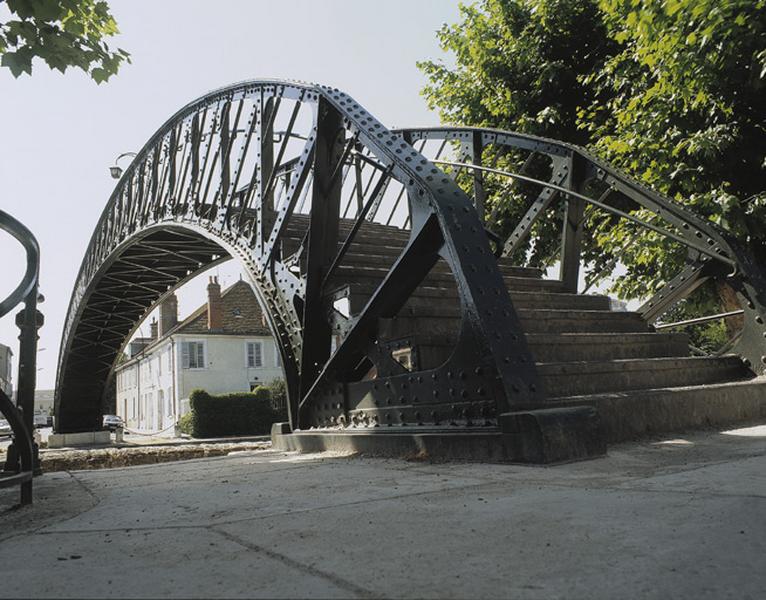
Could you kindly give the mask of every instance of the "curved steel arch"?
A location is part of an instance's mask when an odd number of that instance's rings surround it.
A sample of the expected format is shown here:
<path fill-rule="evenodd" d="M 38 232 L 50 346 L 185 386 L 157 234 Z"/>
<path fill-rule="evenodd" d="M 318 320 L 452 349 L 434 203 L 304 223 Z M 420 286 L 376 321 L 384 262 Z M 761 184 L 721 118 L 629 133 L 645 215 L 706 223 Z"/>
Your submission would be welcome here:
<path fill-rule="evenodd" d="M 541 395 L 533 362 L 481 220 L 472 203 L 457 185 L 399 135 L 387 129 L 348 95 L 327 86 L 270 80 L 245 82 L 217 90 L 189 104 L 168 120 L 140 151 L 119 182 L 97 224 L 76 281 L 62 337 L 55 402 L 57 430 L 64 433 L 98 428 L 102 398 L 118 353 L 136 322 L 170 289 L 227 252 L 241 260 L 261 300 L 281 352 L 287 378 L 291 426 L 297 428 L 344 424 L 350 419 L 364 425 L 448 422 L 469 425 L 478 418 L 486 425 L 509 408 L 538 404 Z M 378 338 L 379 321 L 395 317 L 414 290 L 430 275 L 455 287 L 463 316 L 453 353 L 444 362 L 419 371 L 405 370 L 390 361 L 390 345 Z M 334 291 L 354 285 L 367 289 L 361 309 L 352 316 L 336 310 Z M 376 224 L 374 216 L 385 202 L 390 204 L 386 225 Z M 401 228 L 389 226 L 396 214 Z"/>

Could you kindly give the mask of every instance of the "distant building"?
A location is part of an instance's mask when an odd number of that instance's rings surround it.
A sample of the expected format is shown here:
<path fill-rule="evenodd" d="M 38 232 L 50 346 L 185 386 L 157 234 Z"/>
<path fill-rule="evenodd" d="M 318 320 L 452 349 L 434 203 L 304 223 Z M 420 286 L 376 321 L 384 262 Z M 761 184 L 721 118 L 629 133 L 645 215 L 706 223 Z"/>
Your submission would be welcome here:
<path fill-rule="evenodd" d="M 151 323 L 151 337 L 135 338 L 129 345 L 126 358 L 117 368 L 115 374 L 116 396 L 116 411 L 129 428 L 150 431 L 171 431 L 178 419 L 189 410 L 188 399 L 192 389 L 201 388 L 211 393 L 246 391 L 283 377 L 279 354 L 251 287 L 241 280 L 222 292 L 217 279 L 211 277 L 208 287 L 208 302 L 183 321 L 178 323 L 176 295 L 170 295 L 160 306 L 160 321 Z"/>
<path fill-rule="evenodd" d="M 13 353 L 10 347 L 0 343 L 0 388 L 10 397 L 12 397 L 13 388 L 12 381 L 12 361 Z"/>
<path fill-rule="evenodd" d="M 34 396 L 34 414 L 53 415 L 54 403 L 54 389 L 36 389 Z M 17 394 L 17 390 L 15 390 L 13 396 L 14 405 L 18 403 Z"/>
<path fill-rule="evenodd" d="M 35 413 L 47 415 L 52 415 L 54 406 L 54 389 L 43 390 L 39 389 L 35 391 L 34 406 Z"/>

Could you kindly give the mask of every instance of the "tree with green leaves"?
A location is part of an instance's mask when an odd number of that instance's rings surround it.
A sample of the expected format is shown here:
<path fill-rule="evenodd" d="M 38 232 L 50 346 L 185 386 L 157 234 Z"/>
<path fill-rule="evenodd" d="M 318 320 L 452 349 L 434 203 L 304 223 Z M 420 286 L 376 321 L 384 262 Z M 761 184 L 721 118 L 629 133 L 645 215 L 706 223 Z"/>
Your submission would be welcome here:
<path fill-rule="evenodd" d="M 130 62 L 130 55 L 120 48 L 112 51 L 104 39 L 119 33 L 117 26 L 106 2 L 99 0 L 6 0 L 5 7 L 8 17 L 4 22 L 0 22 L 0 66 L 9 68 L 14 77 L 32 73 L 33 60 L 40 57 L 50 68 L 65 72 L 70 66 L 84 70 L 97 84 L 106 81 L 118 71 L 123 62 Z"/>
<path fill-rule="evenodd" d="M 483 0 L 476 5 L 461 6 L 461 23 L 443 26 L 438 35 L 442 49 L 454 55 L 454 66 L 437 60 L 418 63 L 430 82 L 423 91 L 428 102 L 449 123 L 504 128 L 581 144 L 646 185 L 686 205 L 747 241 L 755 254 L 766 258 L 766 119 L 766 0 Z M 593 273 L 620 250 L 627 273 L 613 284 L 612 290 L 624 299 L 643 298 L 679 269 L 684 256 L 651 232 L 638 231 L 630 222 L 599 218 L 592 212 L 585 252 Z M 724 290 L 704 289 L 687 307 L 728 303 L 731 295 Z M 513 217 L 496 225 L 507 230 L 520 213 L 513 195 L 493 198 Z M 551 246 L 557 233 L 551 228 L 540 233 Z M 625 249 L 626 240 L 636 240 Z"/>

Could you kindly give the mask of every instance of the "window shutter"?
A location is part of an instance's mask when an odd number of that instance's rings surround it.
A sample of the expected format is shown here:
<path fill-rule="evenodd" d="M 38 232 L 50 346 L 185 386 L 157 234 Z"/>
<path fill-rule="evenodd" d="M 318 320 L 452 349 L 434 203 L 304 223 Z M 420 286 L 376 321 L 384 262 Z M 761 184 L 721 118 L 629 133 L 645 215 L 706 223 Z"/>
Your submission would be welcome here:
<path fill-rule="evenodd" d="M 254 344 L 251 342 L 246 342 L 246 367 L 251 368 L 255 366 L 254 348 Z"/>
<path fill-rule="evenodd" d="M 197 348 L 197 368 L 205 368 L 204 351 L 204 347 L 203 343 L 199 342 L 196 344 Z"/>
<path fill-rule="evenodd" d="M 259 342 L 254 343 L 255 357 L 255 367 L 262 367 L 262 344 Z"/>
<path fill-rule="evenodd" d="M 190 353 L 189 342 L 182 342 L 182 368 L 186 369 L 190 368 Z"/>

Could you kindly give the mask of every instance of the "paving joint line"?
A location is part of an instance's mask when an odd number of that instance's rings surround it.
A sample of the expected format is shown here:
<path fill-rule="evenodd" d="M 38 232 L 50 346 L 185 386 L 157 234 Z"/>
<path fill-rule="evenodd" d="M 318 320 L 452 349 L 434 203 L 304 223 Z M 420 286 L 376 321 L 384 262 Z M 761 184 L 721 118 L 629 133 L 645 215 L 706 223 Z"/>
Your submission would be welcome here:
<path fill-rule="evenodd" d="M 357 597 L 376 598 L 380 597 L 380 595 L 340 577 L 317 568 L 300 562 L 285 555 L 252 543 L 226 531 L 217 529 L 217 526 L 208 526 L 207 529 L 234 543 L 254 552 L 261 553 L 273 559 L 278 561 L 284 565 L 298 570 L 306 574 L 324 579 L 338 587 L 352 593 Z"/>

